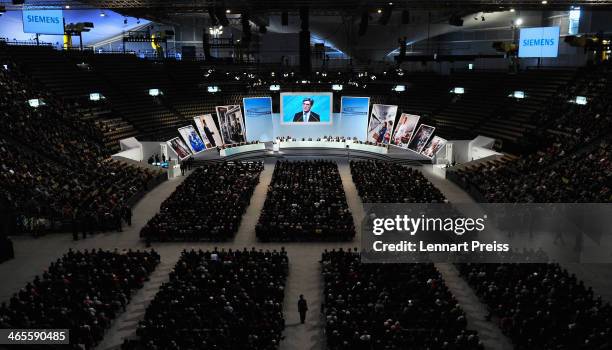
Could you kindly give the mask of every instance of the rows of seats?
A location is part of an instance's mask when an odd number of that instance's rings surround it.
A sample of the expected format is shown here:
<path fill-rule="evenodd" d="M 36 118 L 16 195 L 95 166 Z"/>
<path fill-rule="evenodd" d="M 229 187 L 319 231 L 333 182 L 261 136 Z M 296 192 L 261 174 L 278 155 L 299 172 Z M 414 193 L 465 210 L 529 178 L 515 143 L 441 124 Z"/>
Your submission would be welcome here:
<path fill-rule="evenodd" d="M 321 262 L 324 285 L 324 298 L 325 332 L 328 350 L 369 349 L 381 350 L 388 349 L 484 349 L 476 332 L 467 329 L 467 322 L 464 312 L 446 286 L 444 280 L 433 264 L 366 264 L 361 262 L 359 253 L 341 250 L 324 251 Z"/>
<path fill-rule="evenodd" d="M 50 264 L 49 268 L 39 275 L 11 297 L 9 302 L 0 304 L 0 327 L 16 329 L 69 329 L 70 344 L 63 347 L 71 349 L 91 349 L 101 341 L 105 332 L 111 325 L 112 320 L 125 311 L 134 291 L 139 290 L 159 263 L 160 257 L 154 250 L 148 251 L 106 251 L 93 249 L 81 251 L 70 250 L 60 258 Z"/>
<path fill-rule="evenodd" d="M 242 216 L 249 204 L 254 190 L 259 181 L 260 174 L 263 169 L 263 162 L 231 162 L 229 163 L 207 163 L 195 170 L 162 204 L 160 210 L 141 230 L 141 236 L 146 240 L 157 240 L 161 241 L 182 240 L 196 241 L 200 240 L 223 241 L 231 239 L 238 230 Z"/>
<path fill-rule="evenodd" d="M 264 205 L 256 229 L 257 238 L 262 241 L 326 241 L 351 240 L 355 234 L 355 228 L 352 214 L 348 206 L 337 164 L 333 161 L 323 160 L 311 160 L 307 161 L 277 161 Z"/>
<path fill-rule="evenodd" d="M 594 295 L 593 290 L 557 264 L 464 264 L 459 266 L 460 272 L 476 293 L 488 306 L 491 314 L 496 317 L 497 325 L 513 342 L 516 349 L 606 349 L 612 346 L 610 324 L 612 316 L 612 307 Z"/>
<path fill-rule="evenodd" d="M 444 195 L 434 186 L 430 183 L 420 171 L 416 169 L 389 162 L 366 160 L 368 161 L 350 161 L 350 167 L 353 181 L 358 191 L 358 193 L 364 203 L 441 203 L 445 201 Z"/>
<path fill-rule="evenodd" d="M 285 325 L 283 310 L 284 290 L 288 272 L 288 258 L 285 251 L 263 251 L 245 250 L 182 251 L 180 258 L 170 276 L 169 282 L 163 284 L 146 311 L 144 320 L 139 323 L 137 331 L 138 339 L 126 341 L 122 349 L 210 349 L 229 350 L 234 349 L 257 350 L 273 350 L 278 348 Z"/>
<path fill-rule="evenodd" d="M 5 158 L 0 186 L 5 190 L 20 217 L 19 226 L 27 231 L 41 228 L 51 228 L 81 221 L 104 223 L 104 218 L 125 205 L 131 205 L 131 199 L 147 190 L 161 177 L 161 173 L 114 161 L 109 157 L 110 153 L 103 143 L 99 130 L 86 121 L 78 118 L 70 112 L 70 107 L 50 93 L 37 90 L 21 72 L 9 61 L 7 69 L 0 70 L 0 115 L 6 122 L 6 136 L 2 140 Z M 43 98 L 45 105 L 35 108 L 28 106 L 27 100 L 33 97 Z M 85 220 L 94 216 L 96 220 Z M 96 229 L 103 228 L 95 224 Z"/>

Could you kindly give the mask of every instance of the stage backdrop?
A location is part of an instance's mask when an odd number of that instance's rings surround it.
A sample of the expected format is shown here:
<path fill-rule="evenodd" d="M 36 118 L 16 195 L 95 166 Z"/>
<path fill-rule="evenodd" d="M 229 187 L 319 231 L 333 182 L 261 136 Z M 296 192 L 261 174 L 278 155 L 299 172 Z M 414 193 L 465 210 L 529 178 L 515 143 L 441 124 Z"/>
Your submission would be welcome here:
<path fill-rule="evenodd" d="M 371 115 L 367 131 L 367 141 L 388 144 L 390 143 L 391 137 L 394 127 L 394 123 L 398 108 L 398 105 L 390 105 L 374 104 L 372 108 Z"/>
<path fill-rule="evenodd" d="M 354 135 L 360 140 L 365 140 L 367 136 L 367 132 L 369 109 L 369 97 L 358 97 L 342 96 L 341 101 L 341 108 L 340 125 L 339 129 L 343 131 L 343 136 Z"/>
<path fill-rule="evenodd" d="M 234 144 L 244 142 L 246 141 L 245 128 L 240 105 L 229 105 L 227 106 L 217 106 L 216 109 L 219 125 L 221 130 L 221 134 L 224 144 Z"/>
<path fill-rule="evenodd" d="M 247 129 L 247 141 L 259 141 L 264 142 L 273 140 L 273 130 L 272 97 L 254 97 L 252 98 L 244 98 L 243 103 L 245 118 L 245 125 Z"/>

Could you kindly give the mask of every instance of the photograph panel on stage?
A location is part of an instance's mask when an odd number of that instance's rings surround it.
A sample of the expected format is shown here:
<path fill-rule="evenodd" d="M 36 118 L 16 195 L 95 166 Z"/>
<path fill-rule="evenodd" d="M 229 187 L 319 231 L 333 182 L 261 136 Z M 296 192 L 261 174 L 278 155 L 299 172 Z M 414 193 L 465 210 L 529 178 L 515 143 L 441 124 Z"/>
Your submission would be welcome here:
<path fill-rule="evenodd" d="M 205 144 L 206 148 L 216 147 L 222 145 L 223 143 L 221 139 L 220 134 L 214 121 L 212 114 L 205 114 L 207 115 L 198 116 L 194 117 L 194 121 L 203 140 Z"/>
<path fill-rule="evenodd" d="M 176 137 L 166 142 L 169 147 L 174 150 L 174 152 L 178 155 L 180 161 L 190 156 L 192 154 L 187 146 L 180 138 Z"/>
<path fill-rule="evenodd" d="M 417 126 L 420 116 L 402 113 L 398 122 L 395 128 L 392 140 L 392 144 L 396 145 L 403 148 L 407 148 Z"/>
<path fill-rule="evenodd" d="M 240 105 L 229 105 L 227 106 L 217 106 L 216 109 L 222 139 L 224 144 L 234 144 L 244 142 L 246 141 L 246 135 L 243 117 Z"/>
<path fill-rule="evenodd" d="M 193 126 L 189 125 L 184 127 L 179 128 L 178 130 L 180 134 L 192 153 L 196 154 L 205 150 L 206 148 L 203 141 L 198 134 Z"/>
<path fill-rule="evenodd" d="M 280 93 L 280 106 L 281 124 L 311 125 L 332 124 L 332 115 L 333 93 L 324 93 L 292 92 L 290 93 Z"/>
<path fill-rule="evenodd" d="M 398 106 L 392 105 L 373 104 L 371 115 L 368 127 L 367 141 L 377 143 L 389 144 L 393 130 L 395 118 L 397 113 Z"/>
<path fill-rule="evenodd" d="M 264 142 L 273 140 L 272 97 L 253 97 L 251 98 L 243 98 L 243 102 L 245 121 L 245 125 L 248 131 L 247 136 L 247 141 L 259 141 Z"/>
<path fill-rule="evenodd" d="M 434 136 L 423 150 L 421 154 L 429 158 L 433 158 L 444 146 L 447 142 L 447 140 L 437 136 Z"/>
<path fill-rule="evenodd" d="M 427 144 L 428 140 L 432 135 L 434 133 L 435 127 L 423 124 L 421 124 L 409 144 L 408 149 L 412 150 L 418 153 L 420 153 Z"/>
<path fill-rule="evenodd" d="M 362 141 L 367 139 L 366 131 L 367 131 L 370 98 L 368 97 L 341 96 L 341 129 L 344 133 L 344 135 L 356 136 Z"/>

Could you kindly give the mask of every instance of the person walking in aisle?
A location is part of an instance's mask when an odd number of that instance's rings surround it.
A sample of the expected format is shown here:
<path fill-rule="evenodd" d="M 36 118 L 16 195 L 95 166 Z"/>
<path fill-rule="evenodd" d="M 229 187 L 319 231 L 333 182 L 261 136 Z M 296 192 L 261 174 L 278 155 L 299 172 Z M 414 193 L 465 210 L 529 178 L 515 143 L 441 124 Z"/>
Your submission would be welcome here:
<path fill-rule="evenodd" d="M 302 294 L 299 296 L 298 305 L 298 311 L 300 315 L 300 319 L 302 325 L 303 323 L 304 325 L 306 317 L 306 313 L 308 309 L 307 302 L 303 295 Z"/>

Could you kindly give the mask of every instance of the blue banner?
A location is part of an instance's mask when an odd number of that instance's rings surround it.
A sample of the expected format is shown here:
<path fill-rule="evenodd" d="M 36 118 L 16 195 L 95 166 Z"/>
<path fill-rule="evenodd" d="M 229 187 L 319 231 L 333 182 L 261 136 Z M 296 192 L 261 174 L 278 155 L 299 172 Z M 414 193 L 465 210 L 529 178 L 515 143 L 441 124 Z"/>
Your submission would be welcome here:
<path fill-rule="evenodd" d="M 23 29 L 24 33 L 49 34 L 60 35 L 64 35 L 64 28 L 63 11 L 60 9 L 53 10 L 49 9 L 25 9 L 22 11 L 23 25 Z"/>

